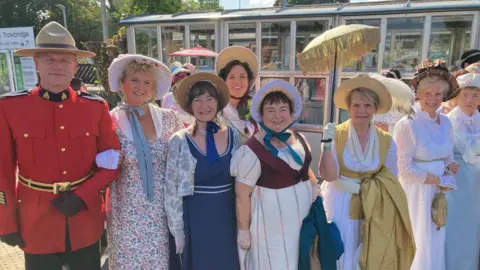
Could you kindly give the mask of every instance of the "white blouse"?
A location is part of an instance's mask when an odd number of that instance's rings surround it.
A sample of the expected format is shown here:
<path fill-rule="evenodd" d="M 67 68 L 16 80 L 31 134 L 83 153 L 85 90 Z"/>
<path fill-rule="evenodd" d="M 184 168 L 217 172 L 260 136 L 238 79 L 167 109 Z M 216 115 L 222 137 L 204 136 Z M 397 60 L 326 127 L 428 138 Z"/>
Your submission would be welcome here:
<path fill-rule="evenodd" d="M 441 159 L 445 161 L 445 166 L 454 161 L 453 154 L 453 132 L 452 125 L 447 116 L 440 113 L 441 109 L 437 110 L 437 116 L 440 120 L 440 124 L 436 123 L 435 119 L 431 118 L 428 113 L 422 111 L 417 103 L 413 108 L 416 114 L 410 119 L 407 115 L 397 123 L 394 133 L 394 138 L 398 148 L 398 162 L 399 176 L 406 184 L 423 184 L 427 176 L 427 171 L 421 168 L 416 164 L 415 160 L 424 161 L 431 161 Z"/>
<path fill-rule="evenodd" d="M 471 117 L 467 115 L 460 109 L 459 105 L 448 114 L 448 116 L 452 123 L 454 132 L 454 136 L 455 152 L 461 154 L 464 161 L 467 163 L 473 164 L 480 163 L 480 113 L 476 109 Z"/>

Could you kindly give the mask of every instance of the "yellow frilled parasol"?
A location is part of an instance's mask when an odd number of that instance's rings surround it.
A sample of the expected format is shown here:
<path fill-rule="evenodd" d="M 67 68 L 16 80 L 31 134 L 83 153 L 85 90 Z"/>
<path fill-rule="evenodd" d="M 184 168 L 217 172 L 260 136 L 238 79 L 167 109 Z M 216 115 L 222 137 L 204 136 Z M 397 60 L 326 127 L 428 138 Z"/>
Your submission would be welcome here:
<path fill-rule="evenodd" d="M 380 41 L 380 28 L 365 25 L 355 24 L 350 25 L 342 25 L 329 30 L 312 40 L 305 48 L 302 53 L 296 55 L 300 68 L 304 74 L 312 74 L 321 72 L 325 72 L 333 68 L 340 67 L 360 58 L 360 57 L 376 48 Z"/>

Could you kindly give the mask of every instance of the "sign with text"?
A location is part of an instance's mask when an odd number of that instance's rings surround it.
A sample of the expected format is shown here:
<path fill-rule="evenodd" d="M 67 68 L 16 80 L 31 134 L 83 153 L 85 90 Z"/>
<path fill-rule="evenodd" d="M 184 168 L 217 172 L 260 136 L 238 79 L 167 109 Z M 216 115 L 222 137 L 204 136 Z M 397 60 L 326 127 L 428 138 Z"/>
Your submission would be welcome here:
<path fill-rule="evenodd" d="M 0 50 L 14 50 L 28 48 L 35 48 L 35 38 L 34 34 L 33 27 L 18 27 L 16 28 L 0 28 Z"/>

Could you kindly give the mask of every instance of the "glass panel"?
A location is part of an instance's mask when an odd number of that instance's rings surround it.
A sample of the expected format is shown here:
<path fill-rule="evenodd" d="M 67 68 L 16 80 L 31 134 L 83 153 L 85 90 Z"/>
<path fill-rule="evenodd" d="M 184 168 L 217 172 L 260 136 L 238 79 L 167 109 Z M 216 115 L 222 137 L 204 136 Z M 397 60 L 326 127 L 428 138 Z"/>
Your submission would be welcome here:
<path fill-rule="evenodd" d="M 194 25 L 190 25 L 190 48 L 195 48 L 199 46 L 214 52 L 216 51 L 215 44 L 215 25 L 211 24 L 204 25 L 202 24 L 198 24 Z M 198 68 L 203 69 L 214 69 L 214 65 L 215 59 L 214 57 L 200 57 L 191 57 L 190 62 Z"/>
<path fill-rule="evenodd" d="M 0 95 L 4 94 L 11 91 L 10 86 L 11 82 L 10 81 L 9 73 L 11 72 L 8 65 L 7 60 L 8 55 L 5 53 L 1 52 L 0 55 Z"/>
<path fill-rule="evenodd" d="M 387 24 L 387 30 L 383 68 L 394 68 L 405 72 L 414 73 L 417 65 L 421 63 L 421 56 L 423 36 L 424 18 L 400 18 L 388 19 Z"/>
<path fill-rule="evenodd" d="M 344 66 L 343 71 L 355 72 L 356 71 L 365 71 L 374 72 L 377 70 L 378 60 L 378 46 L 371 52 L 365 55 L 360 59 L 352 62 Z M 360 24 L 378 27 L 382 26 L 381 25 L 381 19 L 356 19 L 354 20 L 346 20 L 346 25 L 355 24 Z"/>
<path fill-rule="evenodd" d="M 157 39 L 157 30 L 155 26 L 150 28 L 135 28 L 135 36 L 136 50 L 136 54 L 140 54 L 154 58 L 158 58 Z"/>
<path fill-rule="evenodd" d="M 169 56 L 169 54 L 179 51 L 185 48 L 185 43 L 184 39 L 185 27 L 183 26 L 167 26 L 161 28 L 162 42 L 162 50 L 163 62 L 168 65 L 176 61 L 183 63 L 187 62 L 186 61 L 186 57 L 181 57 Z"/>
<path fill-rule="evenodd" d="M 469 31 L 467 32 L 465 32 L 463 39 L 464 40 L 463 51 L 466 51 L 470 49 L 471 47 L 470 42 L 471 44 L 471 32 Z"/>
<path fill-rule="evenodd" d="M 261 55 L 262 59 L 261 64 L 263 70 L 278 71 L 285 70 L 289 70 L 290 62 L 290 55 L 291 51 L 290 44 L 290 22 L 280 22 L 278 23 L 262 23 L 262 39 L 261 43 L 262 51 Z"/>
<path fill-rule="evenodd" d="M 232 24 L 228 23 L 229 33 L 229 46 L 243 46 L 249 48 L 253 52 L 255 52 L 256 46 L 256 24 L 254 23 Z"/>
<path fill-rule="evenodd" d="M 470 42 L 470 37 L 465 34 L 470 33 L 473 19 L 473 15 L 468 16 L 444 16 L 432 17 L 431 34 L 428 55 L 429 59 L 434 59 L 441 58 L 445 60 L 450 68 L 455 68 L 455 61 L 459 60 L 461 55 L 465 49 L 465 43 L 467 43 L 469 48 Z"/>
<path fill-rule="evenodd" d="M 311 41 L 318 36 L 322 34 L 328 29 L 328 21 L 297 21 L 296 40 L 296 52 L 300 54 L 309 43 Z M 296 57 L 295 64 L 296 70 L 299 70 L 299 66 Z"/>
<path fill-rule="evenodd" d="M 299 123 L 308 124 L 323 125 L 324 115 L 324 103 L 326 87 L 326 78 L 295 78 L 295 84 L 297 88 L 303 99 L 303 109 L 302 114 L 298 120 Z"/>

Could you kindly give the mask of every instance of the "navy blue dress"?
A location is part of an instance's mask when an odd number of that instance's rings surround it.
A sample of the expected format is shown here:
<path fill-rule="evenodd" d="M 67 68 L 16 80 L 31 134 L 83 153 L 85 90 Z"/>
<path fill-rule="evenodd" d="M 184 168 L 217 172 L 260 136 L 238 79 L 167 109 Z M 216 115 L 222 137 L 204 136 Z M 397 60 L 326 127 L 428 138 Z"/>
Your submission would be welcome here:
<path fill-rule="evenodd" d="M 185 235 L 186 244 L 182 259 L 182 270 L 235 270 L 240 269 L 238 256 L 236 236 L 237 232 L 237 226 L 235 206 L 234 179 L 230 173 L 230 162 L 232 157 L 233 139 L 232 129 L 228 129 L 228 144 L 226 152 L 220 155 L 219 159 L 212 164 L 208 163 L 206 154 L 200 151 L 191 137 L 187 136 L 190 150 L 192 154 L 197 160 L 194 179 L 195 183 L 194 195 L 183 197 Z"/>

